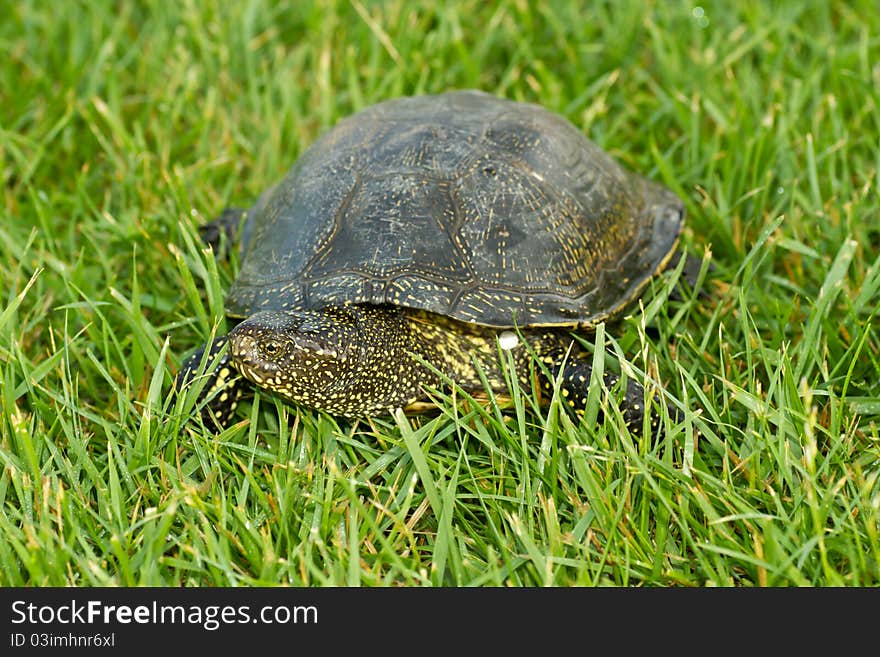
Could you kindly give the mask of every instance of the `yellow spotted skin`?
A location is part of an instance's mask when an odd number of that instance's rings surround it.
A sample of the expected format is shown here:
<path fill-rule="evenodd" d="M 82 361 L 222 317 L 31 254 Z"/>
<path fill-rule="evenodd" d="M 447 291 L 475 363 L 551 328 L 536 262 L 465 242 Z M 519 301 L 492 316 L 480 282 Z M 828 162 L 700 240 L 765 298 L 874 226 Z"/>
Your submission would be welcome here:
<path fill-rule="evenodd" d="M 248 388 L 242 385 L 240 372 L 231 365 L 227 350 L 228 342 L 226 335 L 216 338 L 213 344 L 198 350 L 185 360 L 175 380 L 175 390 L 179 391 L 190 385 L 199 377 L 206 378 L 201 394 L 201 402 L 208 404 L 202 408 L 202 416 L 205 423 L 215 422 L 222 427 L 229 423 L 242 397 L 249 392 Z M 209 367 L 216 358 L 213 369 Z M 204 365 L 206 371 L 200 374 Z"/>
<path fill-rule="evenodd" d="M 477 365 L 495 391 L 507 393 L 495 336 L 500 332 L 419 311 L 408 311 L 392 307 L 352 305 L 311 311 L 275 311 L 258 313 L 240 324 L 230 334 L 231 362 L 251 382 L 297 403 L 341 416 L 358 417 L 387 413 L 396 408 L 404 408 L 426 399 L 425 388 L 442 385 L 441 373 L 465 389 L 475 391 L 483 389 Z M 511 351 L 518 374 L 523 381 L 527 378 L 529 356 L 524 344 Z M 564 345 L 552 331 L 544 336 L 537 333 L 533 348 L 560 350 Z"/>
<path fill-rule="evenodd" d="M 229 345 L 204 396 L 212 396 L 207 408 L 221 424 L 228 422 L 240 398 L 252 386 L 271 392 L 297 404 L 336 415 L 355 418 L 389 413 L 398 408 L 406 409 L 427 400 L 427 389 L 442 386 L 444 375 L 469 392 L 479 393 L 485 390 L 480 370 L 495 394 L 510 396 L 500 359 L 505 350 L 511 355 L 518 385 L 528 385 L 533 368 L 531 351 L 545 364 L 554 379 L 560 373 L 562 398 L 576 413 L 584 411 L 590 386 L 592 356 L 580 350 L 567 331 L 558 329 L 532 329 L 517 333 L 494 330 L 421 311 L 363 305 L 351 305 L 304 311 L 270 311 L 258 313 L 238 325 L 213 347 L 214 354 Z M 641 432 L 644 390 L 638 384 L 629 383 L 621 410 L 631 431 Z M 547 399 L 554 384 L 538 370 Z M 192 357 L 183 370 L 194 372 L 201 358 Z M 615 375 L 605 374 L 604 384 L 611 388 L 618 382 Z"/>

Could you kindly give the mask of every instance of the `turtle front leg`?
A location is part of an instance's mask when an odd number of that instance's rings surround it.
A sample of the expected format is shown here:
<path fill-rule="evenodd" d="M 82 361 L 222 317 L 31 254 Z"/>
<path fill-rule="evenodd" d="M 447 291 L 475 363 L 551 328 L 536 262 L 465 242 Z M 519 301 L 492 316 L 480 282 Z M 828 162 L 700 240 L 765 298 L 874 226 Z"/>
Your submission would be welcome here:
<path fill-rule="evenodd" d="M 220 215 L 211 221 L 201 225 L 198 229 L 202 241 L 207 245 L 211 246 L 215 254 L 221 257 L 225 257 L 232 245 L 237 244 L 242 222 L 247 211 L 239 208 L 226 208 Z"/>
<path fill-rule="evenodd" d="M 544 358 L 552 375 L 560 377 L 560 392 L 564 400 L 580 417 L 585 413 L 592 375 L 592 356 L 586 353 L 570 354 L 566 357 L 566 352 L 556 352 Z M 645 392 L 643 387 L 635 381 L 627 380 L 625 393 L 620 402 L 620 410 L 627 427 L 632 434 L 639 436 L 643 433 L 645 407 Z M 620 380 L 619 376 L 606 370 L 603 374 L 603 382 L 606 388 L 613 390 Z M 650 425 L 652 433 L 656 438 L 660 425 L 660 417 L 651 409 Z M 552 395 L 553 381 L 543 378 L 542 385 L 545 392 Z M 603 412 L 599 410 L 598 421 L 602 422 Z"/>
<path fill-rule="evenodd" d="M 197 406 L 201 408 L 202 419 L 207 425 L 215 424 L 222 428 L 228 425 L 239 402 L 247 395 L 252 393 L 253 388 L 238 372 L 232 365 L 228 352 L 225 348 L 228 342 L 227 336 L 220 336 L 210 343 L 199 349 L 184 361 L 174 383 L 175 394 L 180 394 L 197 379 L 204 379 L 205 383 L 198 397 Z M 217 364 L 210 368 L 212 362 Z"/>

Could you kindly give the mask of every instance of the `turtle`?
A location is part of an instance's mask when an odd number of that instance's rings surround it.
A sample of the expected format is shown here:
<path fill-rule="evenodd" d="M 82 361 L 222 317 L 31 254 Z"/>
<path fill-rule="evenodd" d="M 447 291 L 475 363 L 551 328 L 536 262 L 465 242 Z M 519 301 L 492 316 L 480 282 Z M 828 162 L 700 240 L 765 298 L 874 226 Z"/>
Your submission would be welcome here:
<path fill-rule="evenodd" d="M 622 166 L 565 118 L 537 104 L 515 101 L 477 90 L 457 90 L 434 95 L 403 96 L 377 103 L 341 120 L 302 153 L 282 179 L 263 193 L 249 210 L 228 209 L 202 230 L 208 242 L 239 242 L 241 267 L 225 298 L 230 330 L 194 352 L 182 365 L 175 384 L 180 388 L 205 375 L 202 412 L 223 427 L 229 423 L 241 397 L 257 387 L 299 405 L 349 419 L 430 408 L 432 391 L 451 381 L 469 393 L 510 398 L 509 385 L 539 384 L 540 397 L 549 398 L 558 379 L 559 395 L 576 412 L 583 413 L 593 377 L 593 353 L 583 345 L 599 322 L 615 320 L 675 258 L 686 212 L 680 198 L 666 187 Z M 640 435 L 644 424 L 657 426 L 657 412 L 645 423 L 645 394 L 642 385 L 628 378 L 619 403 L 621 415 L 633 434 Z M 600 384 L 613 389 L 620 377 L 605 368 Z M 504 376 L 511 362 L 516 376 Z"/>

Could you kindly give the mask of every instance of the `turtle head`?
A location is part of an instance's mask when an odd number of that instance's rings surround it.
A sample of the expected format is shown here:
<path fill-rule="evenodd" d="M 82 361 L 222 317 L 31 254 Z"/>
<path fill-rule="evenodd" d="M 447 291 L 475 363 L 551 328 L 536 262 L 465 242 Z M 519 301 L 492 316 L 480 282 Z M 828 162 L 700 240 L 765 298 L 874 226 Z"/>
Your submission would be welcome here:
<path fill-rule="evenodd" d="M 357 320 L 342 309 L 333 308 L 316 311 L 267 311 L 256 313 L 236 326 L 229 334 L 230 352 L 233 364 L 248 379 L 259 386 L 273 391 L 285 397 L 308 404 L 312 398 L 327 394 L 345 380 L 359 359 Z"/>

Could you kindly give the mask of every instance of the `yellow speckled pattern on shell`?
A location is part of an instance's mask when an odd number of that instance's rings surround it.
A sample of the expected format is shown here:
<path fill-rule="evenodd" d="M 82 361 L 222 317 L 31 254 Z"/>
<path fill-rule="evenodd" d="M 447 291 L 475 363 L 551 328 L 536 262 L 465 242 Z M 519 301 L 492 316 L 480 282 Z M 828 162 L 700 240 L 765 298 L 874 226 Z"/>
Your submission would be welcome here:
<path fill-rule="evenodd" d="M 436 95 L 400 98 L 375 105 L 341 121 L 301 155 L 283 180 L 260 197 L 243 228 L 241 270 L 228 295 L 227 306 L 230 315 L 243 318 L 260 310 L 306 309 L 345 304 L 393 305 L 423 310 L 466 322 L 495 327 L 590 326 L 613 315 L 635 299 L 674 250 L 683 222 L 683 203 L 667 189 L 624 168 L 565 119 L 537 105 L 514 102 L 473 90 Z"/>

